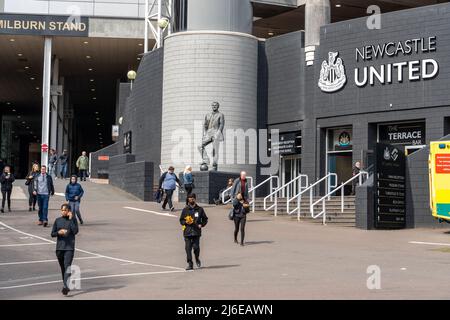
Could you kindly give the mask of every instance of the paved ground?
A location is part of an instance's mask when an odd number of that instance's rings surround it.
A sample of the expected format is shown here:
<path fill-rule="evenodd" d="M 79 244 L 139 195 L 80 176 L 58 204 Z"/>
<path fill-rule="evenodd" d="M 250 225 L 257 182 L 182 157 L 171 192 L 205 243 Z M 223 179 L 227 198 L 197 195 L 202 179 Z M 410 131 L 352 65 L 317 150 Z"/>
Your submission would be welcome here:
<path fill-rule="evenodd" d="M 27 212 L 28 205 L 16 188 L 13 212 L 0 215 L 0 299 L 306 299 L 450 299 L 450 231 L 443 230 L 364 231 L 352 228 L 315 225 L 307 222 L 298 222 L 282 217 L 275 218 L 266 214 L 250 214 L 247 226 L 247 246 L 241 248 L 232 242 L 233 225 L 227 218 L 227 208 L 210 206 L 205 207 L 211 223 L 204 230 L 201 254 L 204 268 L 190 272 L 184 272 L 185 262 L 184 244 L 178 218 L 179 210 L 172 215 L 162 211 L 156 203 L 144 203 L 113 187 L 85 182 L 84 187 L 87 193 L 82 204 L 82 213 L 86 223 L 81 227 L 77 242 L 76 263 L 81 269 L 81 290 L 71 292 L 69 297 L 62 297 L 59 269 L 54 256 L 54 244 L 48 228 L 36 226 L 37 212 Z M 381 290 L 367 289 L 367 268 L 370 264 L 381 267 Z M 59 215 L 59 207 L 64 198 L 56 194 L 50 202 L 50 222 Z M 63 192 L 63 183 L 57 181 L 57 193 Z"/>

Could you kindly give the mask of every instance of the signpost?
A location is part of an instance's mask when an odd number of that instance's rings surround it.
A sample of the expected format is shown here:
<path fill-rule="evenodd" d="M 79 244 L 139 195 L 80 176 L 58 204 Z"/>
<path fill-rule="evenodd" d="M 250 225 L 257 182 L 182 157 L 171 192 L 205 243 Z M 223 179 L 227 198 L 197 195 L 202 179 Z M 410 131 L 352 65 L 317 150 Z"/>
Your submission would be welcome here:
<path fill-rule="evenodd" d="M 379 142 L 384 143 L 396 145 L 426 145 L 425 126 L 425 122 L 420 122 L 404 123 L 394 124 L 379 125 Z"/>
<path fill-rule="evenodd" d="M 43 153 L 47 153 L 48 151 L 48 145 L 44 143 L 43 145 L 42 143 L 41 149 Z"/>
<path fill-rule="evenodd" d="M 279 142 L 272 142 L 272 152 L 276 155 L 286 155 L 301 154 L 301 132 L 292 132 L 288 133 L 284 133 L 279 135 Z"/>
<path fill-rule="evenodd" d="M 380 229 L 400 229 L 406 227 L 406 158 L 404 152 L 396 146 L 381 143 L 377 143 L 375 178 L 375 228 Z"/>
<path fill-rule="evenodd" d="M 132 136 L 131 131 L 127 131 L 129 132 L 124 133 L 123 148 L 123 152 L 126 153 L 130 153 L 131 155 L 132 151 L 131 147 L 132 145 Z"/>
<path fill-rule="evenodd" d="M 59 36 L 68 36 L 85 37 L 89 35 L 89 21 L 87 17 L 58 16 L 44 15 L 29 15 L 7 14 L 0 14 L 0 34 L 21 35 Z"/>

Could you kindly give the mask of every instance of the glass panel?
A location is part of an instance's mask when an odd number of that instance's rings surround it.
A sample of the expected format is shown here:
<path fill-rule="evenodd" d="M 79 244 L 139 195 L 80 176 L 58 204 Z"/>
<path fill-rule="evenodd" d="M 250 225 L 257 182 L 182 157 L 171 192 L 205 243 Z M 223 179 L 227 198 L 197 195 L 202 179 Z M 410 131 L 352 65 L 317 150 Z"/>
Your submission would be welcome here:
<path fill-rule="evenodd" d="M 329 129 L 327 134 L 328 142 L 327 151 L 347 151 L 352 150 L 352 143 L 353 139 L 352 132 L 352 128 L 340 128 L 338 129 Z"/>

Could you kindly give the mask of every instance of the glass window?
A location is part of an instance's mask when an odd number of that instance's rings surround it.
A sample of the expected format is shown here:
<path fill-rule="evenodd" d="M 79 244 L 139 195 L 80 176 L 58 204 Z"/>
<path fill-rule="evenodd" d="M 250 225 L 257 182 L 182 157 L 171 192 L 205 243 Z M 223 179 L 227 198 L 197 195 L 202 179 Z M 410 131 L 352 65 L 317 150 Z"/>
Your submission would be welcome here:
<path fill-rule="evenodd" d="M 327 150 L 328 152 L 345 151 L 351 151 L 352 149 L 353 136 L 352 133 L 352 128 L 341 128 L 337 129 L 328 129 L 328 143 Z"/>

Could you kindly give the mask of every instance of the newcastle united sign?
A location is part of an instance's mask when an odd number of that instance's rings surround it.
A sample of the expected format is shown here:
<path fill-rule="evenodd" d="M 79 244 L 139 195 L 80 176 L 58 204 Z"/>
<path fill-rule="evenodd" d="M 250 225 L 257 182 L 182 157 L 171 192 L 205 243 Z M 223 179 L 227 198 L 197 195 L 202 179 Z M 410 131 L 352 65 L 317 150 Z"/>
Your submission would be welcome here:
<path fill-rule="evenodd" d="M 57 36 L 88 36 L 89 26 L 88 18 L 84 17 L 53 16 L 31 15 L 0 14 L 0 34 L 23 35 Z"/>
<path fill-rule="evenodd" d="M 386 59 L 404 57 L 406 61 L 398 61 L 392 62 L 388 61 L 380 65 L 366 65 L 361 67 L 357 66 L 353 71 L 354 79 L 354 84 L 358 87 L 373 86 L 377 84 L 386 85 L 408 81 L 417 81 L 433 79 L 439 74 L 439 65 L 437 61 L 431 57 L 425 56 L 434 53 L 437 47 L 437 36 L 410 39 L 402 41 L 368 45 L 361 47 L 355 49 L 355 55 L 356 65 L 363 62 L 371 62 L 380 59 Z M 345 72 L 344 63 L 342 58 L 335 59 L 340 54 L 337 52 L 329 52 L 329 56 L 328 61 L 323 61 L 318 84 L 321 90 L 328 93 L 337 91 L 342 88 L 347 80 Z M 407 57 L 420 54 L 421 58 L 406 59 Z"/>

